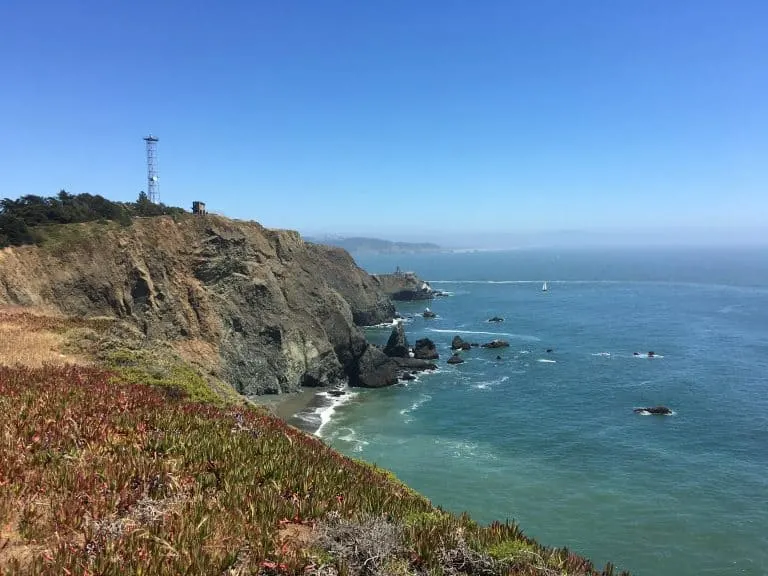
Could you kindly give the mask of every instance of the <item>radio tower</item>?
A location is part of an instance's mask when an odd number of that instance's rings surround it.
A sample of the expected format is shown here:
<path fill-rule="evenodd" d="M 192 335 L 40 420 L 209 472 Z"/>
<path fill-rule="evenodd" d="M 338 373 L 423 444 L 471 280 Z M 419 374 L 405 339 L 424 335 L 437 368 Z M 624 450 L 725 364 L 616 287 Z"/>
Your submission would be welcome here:
<path fill-rule="evenodd" d="M 160 200 L 159 193 L 159 187 L 157 171 L 157 143 L 159 139 L 151 135 L 144 138 L 146 145 L 147 167 L 147 176 L 148 180 L 147 189 L 148 198 L 152 203 L 159 204 Z"/>

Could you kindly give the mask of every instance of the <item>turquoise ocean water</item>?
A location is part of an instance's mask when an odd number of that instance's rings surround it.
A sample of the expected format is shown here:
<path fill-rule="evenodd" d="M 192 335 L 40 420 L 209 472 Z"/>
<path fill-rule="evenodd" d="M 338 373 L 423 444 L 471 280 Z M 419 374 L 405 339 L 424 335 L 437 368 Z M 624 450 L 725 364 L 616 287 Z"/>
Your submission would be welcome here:
<path fill-rule="evenodd" d="M 339 450 L 393 470 L 400 478 L 447 510 L 470 512 L 478 521 L 513 519 L 543 544 L 569 547 L 603 565 L 609 560 L 637 575 L 768 575 L 768 252 L 757 250 L 697 250 L 637 251 L 528 251 L 357 257 L 358 263 L 371 273 L 393 271 L 396 266 L 414 271 L 451 295 L 431 303 L 439 318 L 429 321 L 417 316 L 425 304 L 400 304 L 410 342 L 425 336 L 435 340 L 441 354 L 439 371 L 404 385 L 383 390 L 359 391 L 333 410 L 324 409 L 319 435 Z M 463 354 L 467 362 L 457 367 L 446 366 L 450 339 L 457 334 L 470 341 L 509 340 L 511 347 L 502 351 L 474 349 Z M 668 417 L 634 415 L 632 408 L 660 404 L 670 406 L 676 414 Z M 389 329 L 369 329 L 370 340 L 385 343 Z M 660 356 L 653 359 L 632 354 L 651 350 Z M 494 314 L 507 319 L 499 325 L 486 322 Z M 550 291 L 540 290 L 545 279 Z"/>

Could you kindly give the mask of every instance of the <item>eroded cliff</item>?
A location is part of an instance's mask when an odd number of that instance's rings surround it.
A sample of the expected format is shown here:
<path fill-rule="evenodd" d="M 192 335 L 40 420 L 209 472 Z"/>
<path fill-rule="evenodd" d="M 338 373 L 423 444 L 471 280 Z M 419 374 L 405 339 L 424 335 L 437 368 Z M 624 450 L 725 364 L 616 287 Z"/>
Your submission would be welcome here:
<path fill-rule="evenodd" d="M 296 391 L 301 386 L 333 385 L 349 379 L 351 384 L 392 383 L 395 370 L 379 350 L 368 345 L 358 325 L 391 321 L 395 308 L 371 277 L 357 266 L 345 250 L 305 243 L 296 232 L 269 230 L 253 222 L 234 221 L 215 216 L 187 217 L 176 220 L 169 217 L 138 219 L 129 227 L 106 224 L 69 225 L 43 245 L 0 250 L 0 304 L 51 307 L 70 316 L 112 316 L 137 328 L 145 340 L 202 343 L 217 353 L 219 376 L 245 395 Z"/>

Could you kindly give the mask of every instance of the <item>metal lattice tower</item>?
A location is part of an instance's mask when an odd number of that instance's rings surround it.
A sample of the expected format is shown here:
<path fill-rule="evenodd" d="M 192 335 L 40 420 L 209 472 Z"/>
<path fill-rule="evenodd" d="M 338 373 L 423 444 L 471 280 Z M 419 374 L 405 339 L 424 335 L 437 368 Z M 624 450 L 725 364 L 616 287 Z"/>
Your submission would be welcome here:
<path fill-rule="evenodd" d="M 157 143 L 159 139 L 151 135 L 144 138 L 146 145 L 147 167 L 147 192 L 149 200 L 158 205 L 160 201 L 158 176 L 157 171 Z"/>

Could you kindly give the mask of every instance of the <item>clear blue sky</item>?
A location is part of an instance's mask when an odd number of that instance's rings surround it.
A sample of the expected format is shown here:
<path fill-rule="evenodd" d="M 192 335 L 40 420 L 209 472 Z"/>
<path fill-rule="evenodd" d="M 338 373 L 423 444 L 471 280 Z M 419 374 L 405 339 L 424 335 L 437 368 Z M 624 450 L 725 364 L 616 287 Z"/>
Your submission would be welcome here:
<path fill-rule="evenodd" d="M 160 191 L 164 202 L 188 207 L 192 199 L 204 199 L 215 212 L 309 232 L 364 233 L 389 237 L 455 233 L 563 230 L 729 229 L 766 227 L 768 215 L 768 3 L 764 0 L 560 0 L 497 1 L 403 0 L 377 2 L 341 0 L 273 1 L 129 1 L 3 0 L 0 7 L 0 195 L 52 194 L 63 188 L 130 200 L 146 187 L 142 137 L 151 131 L 159 137 Z"/>

